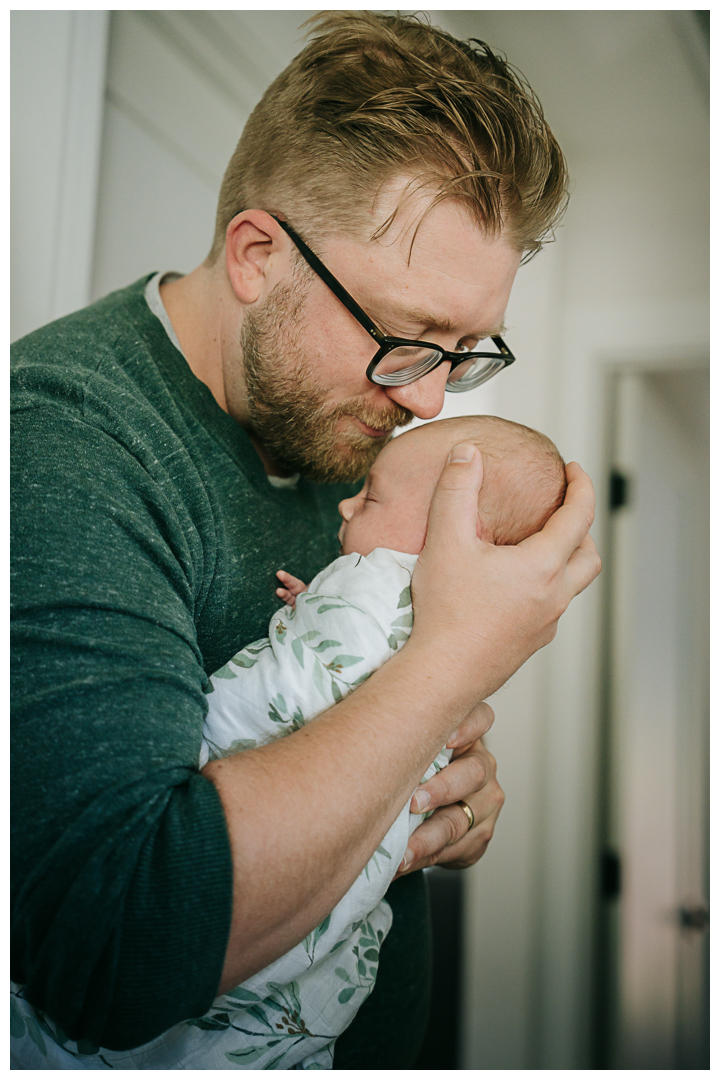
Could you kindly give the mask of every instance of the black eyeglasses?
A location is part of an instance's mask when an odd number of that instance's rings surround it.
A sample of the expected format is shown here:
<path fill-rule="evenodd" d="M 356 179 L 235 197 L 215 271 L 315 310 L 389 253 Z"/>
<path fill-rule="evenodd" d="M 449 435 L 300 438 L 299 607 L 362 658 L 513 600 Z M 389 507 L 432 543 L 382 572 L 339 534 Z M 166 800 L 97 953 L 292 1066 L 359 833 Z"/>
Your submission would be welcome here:
<path fill-rule="evenodd" d="M 448 360 L 451 366 L 446 383 L 446 391 L 463 392 L 474 388 L 489 380 L 493 375 L 514 362 L 515 358 L 501 337 L 492 335 L 491 339 L 498 352 L 475 351 L 450 352 L 435 343 L 385 336 L 359 305 L 300 237 L 287 223 L 272 215 L 294 243 L 307 262 L 340 301 L 379 346 L 366 371 L 366 378 L 376 384 L 386 386 L 403 386 L 418 380 Z"/>

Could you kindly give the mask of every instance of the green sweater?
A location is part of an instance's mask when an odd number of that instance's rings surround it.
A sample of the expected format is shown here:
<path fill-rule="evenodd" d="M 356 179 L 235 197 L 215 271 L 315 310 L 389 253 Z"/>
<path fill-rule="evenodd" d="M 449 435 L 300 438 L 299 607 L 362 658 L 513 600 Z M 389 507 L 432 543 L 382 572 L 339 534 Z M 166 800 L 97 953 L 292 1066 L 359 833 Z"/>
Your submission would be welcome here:
<path fill-rule="evenodd" d="M 233 873 L 224 815 L 215 788 L 197 770 L 208 676 L 241 647 L 264 635 L 277 603 L 275 571 L 283 567 L 307 581 L 337 555 L 338 501 L 358 489 L 347 485 L 320 486 L 301 480 L 295 489 L 273 489 L 245 431 L 223 412 L 171 342 L 144 300 L 145 279 L 26 337 L 13 347 L 12 555 L 13 607 L 13 730 L 12 979 L 25 984 L 28 1000 L 59 1023 L 69 1036 L 119 1050 L 141 1045 L 179 1021 L 204 1014 L 216 993 L 229 934 Z M 410 937 L 395 964 L 400 972 L 416 946 Z"/>

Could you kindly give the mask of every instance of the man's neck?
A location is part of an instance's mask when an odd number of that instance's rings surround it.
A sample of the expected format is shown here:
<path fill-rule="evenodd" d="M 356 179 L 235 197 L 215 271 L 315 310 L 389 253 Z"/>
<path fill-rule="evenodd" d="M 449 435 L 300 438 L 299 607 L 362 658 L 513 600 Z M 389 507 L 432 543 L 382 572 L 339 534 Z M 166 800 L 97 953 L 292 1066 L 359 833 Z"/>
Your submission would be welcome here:
<path fill-rule="evenodd" d="M 202 265 L 191 273 L 179 279 L 160 286 L 161 298 L 191 370 L 210 390 L 218 404 L 224 411 L 228 411 L 223 374 L 223 343 L 229 312 L 224 292 L 227 287 L 216 267 L 209 268 Z"/>
<path fill-rule="evenodd" d="M 218 264 L 209 268 L 203 264 L 188 275 L 160 286 L 161 298 L 186 360 L 196 377 L 207 386 L 218 404 L 225 412 L 229 412 L 224 379 L 224 358 L 230 351 L 239 351 L 241 311 L 222 269 Z M 289 474 L 276 466 L 252 431 L 249 416 L 244 408 L 240 415 L 235 407 L 232 416 L 247 432 L 267 474 L 286 478 Z M 241 357 L 237 355 L 237 364 L 241 368 Z"/>

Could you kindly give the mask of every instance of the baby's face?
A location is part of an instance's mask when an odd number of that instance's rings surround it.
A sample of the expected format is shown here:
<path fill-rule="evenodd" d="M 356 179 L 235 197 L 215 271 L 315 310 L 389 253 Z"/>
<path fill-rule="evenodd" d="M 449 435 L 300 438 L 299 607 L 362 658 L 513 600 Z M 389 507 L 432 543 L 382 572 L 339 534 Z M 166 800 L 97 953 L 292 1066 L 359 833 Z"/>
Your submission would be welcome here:
<path fill-rule="evenodd" d="M 442 439 L 431 433 L 432 424 L 411 431 L 395 438 L 382 450 L 369 473 L 362 491 L 338 505 L 344 521 L 339 533 L 343 554 L 357 553 L 365 556 L 376 548 L 382 547 L 418 555 L 424 544 L 432 495 L 452 444 L 446 435 Z"/>

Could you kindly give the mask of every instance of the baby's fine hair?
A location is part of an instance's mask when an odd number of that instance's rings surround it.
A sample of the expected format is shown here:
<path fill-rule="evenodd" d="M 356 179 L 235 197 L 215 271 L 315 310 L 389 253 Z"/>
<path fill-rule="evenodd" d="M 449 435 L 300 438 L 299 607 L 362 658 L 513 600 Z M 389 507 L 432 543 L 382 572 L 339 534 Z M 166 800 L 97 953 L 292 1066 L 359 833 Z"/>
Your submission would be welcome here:
<path fill-rule="evenodd" d="M 454 442 L 468 441 L 477 446 L 483 457 L 484 477 L 478 500 L 479 515 L 491 541 L 497 545 L 514 545 L 541 530 L 549 518 L 564 501 L 566 486 L 565 463 L 554 443 L 545 435 L 524 425 L 491 415 L 482 415 L 447 419 L 438 423 L 447 426 Z"/>

